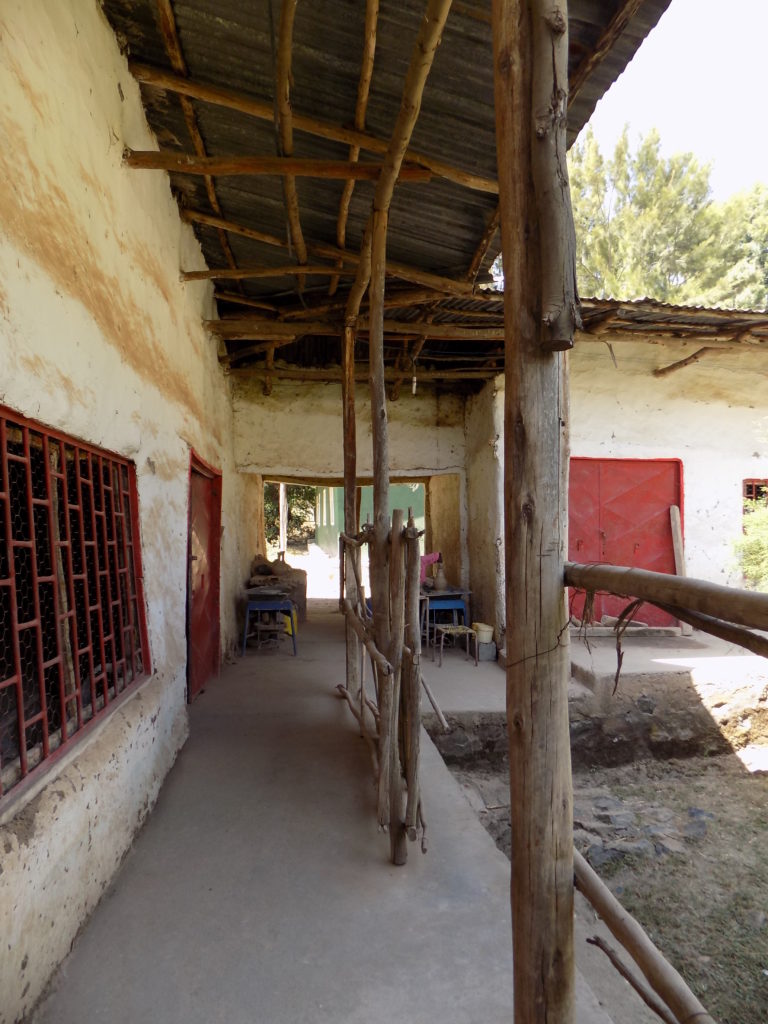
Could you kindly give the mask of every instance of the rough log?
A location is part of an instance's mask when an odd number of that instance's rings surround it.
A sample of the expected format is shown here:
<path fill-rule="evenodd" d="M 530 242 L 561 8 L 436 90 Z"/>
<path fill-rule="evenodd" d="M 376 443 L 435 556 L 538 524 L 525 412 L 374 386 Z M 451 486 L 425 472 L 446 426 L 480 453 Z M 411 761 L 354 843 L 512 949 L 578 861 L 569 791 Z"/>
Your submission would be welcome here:
<path fill-rule="evenodd" d="M 668 963 L 637 922 L 621 905 L 579 852 L 574 850 L 574 867 L 576 884 L 615 937 L 633 958 L 653 989 L 669 1007 L 679 1021 L 700 1024 L 716 1024 L 676 970 Z"/>
<path fill-rule="evenodd" d="M 230 340 L 247 340 L 260 338 L 262 331 L 273 333 L 296 333 L 299 327 L 302 334 L 312 334 L 320 336 L 338 336 L 340 323 L 329 320 L 282 321 L 257 317 L 229 317 L 205 321 L 205 326 L 214 333 Z M 381 325 L 384 334 L 431 339 L 467 341 L 504 341 L 504 329 L 497 327 L 464 327 L 451 324 L 436 324 L 425 321 L 404 322 L 393 320 L 382 320 Z M 362 317 L 357 322 L 358 333 L 373 333 L 374 327 L 372 317 Z"/>
<path fill-rule="evenodd" d="M 255 99 L 243 93 L 227 88 L 198 83 L 145 64 L 130 62 L 130 71 L 139 82 L 178 93 L 208 103 L 225 107 L 270 122 L 274 120 L 273 104 Z M 357 129 L 334 124 L 312 117 L 302 115 L 293 111 L 293 126 L 295 130 L 360 148 L 365 151 L 380 154 L 386 153 L 389 142 Z M 440 160 L 410 149 L 406 153 L 406 161 L 429 169 L 437 176 L 471 189 L 492 194 L 499 193 L 496 179 L 463 170 Z"/>
<path fill-rule="evenodd" d="M 348 276 L 354 276 L 354 270 L 341 271 L 332 266 L 308 264 L 304 265 L 289 264 L 277 267 L 240 267 L 235 269 L 215 268 L 198 271 L 185 271 L 181 273 L 181 281 L 192 281 L 213 279 L 218 280 L 232 280 L 265 279 L 288 276 L 304 275 L 329 276 L 342 273 Z"/>
<path fill-rule="evenodd" d="M 346 619 L 350 623 L 368 652 L 377 669 L 386 677 L 392 674 L 392 667 L 386 658 L 379 650 L 369 635 L 365 626 L 360 619 L 349 601 L 344 599 L 344 611 Z"/>
<path fill-rule="evenodd" d="M 173 68 L 180 76 L 187 77 L 188 71 L 177 30 L 175 18 L 170 0 L 157 0 L 158 22 L 163 39 L 164 47 Z M 194 106 L 189 97 L 180 93 L 179 100 L 185 120 L 196 154 L 201 157 L 207 157 L 207 151 L 200 131 Z M 204 179 L 207 196 L 212 208 L 220 216 L 222 212 L 213 179 L 209 174 Z M 236 268 L 236 263 L 227 234 L 222 230 L 218 230 L 218 238 L 226 261 L 231 268 Z"/>
<path fill-rule="evenodd" d="M 676 605 L 657 602 L 651 602 L 657 607 L 692 627 L 744 648 L 759 656 L 768 658 L 768 638 L 744 628 L 718 618 L 691 611 Z"/>
<path fill-rule="evenodd" d="M 430 288 L 436 292 L 464 297 L 471 297 L 474 289 L 468 281 L 458 281 L 438 275 L 395 261 L 389 261 L 386 268 L 387 274 Z M 180 211 L 181 218 L 190 223 L 199 223 L 215 228 L 219 228 L 268 245 L 287 249 L 288 245 L 284 239 L 233 221 L 212 216 L 201 211 L 184 209 Z M 370 261 L 370 252 L 353 253 L 325 243 L 315 242 L 309 244 L 308 250 L 315 255 L 340 260 L 359 266 Z M 362 290 L 364 295 L 370 272 L 359 275 L 365 286 Z"/>
<path fill-rule="evenodd" d="M 379 0 L 366 0 L 366 11 L 363 50 L 355 113 L 355 129 L 364 131 L 367 106 L 374 61 L 379 5 Z M 354 179 L 350 179 L 345 184 L 340 202 L 337 220 L 337 245 L 344 250 L 346 243 L 346 227 L 351 200 L 354 188 Z M 356 163 L 359 159 L 360 148 L 357 144 L 350 147 L 349 160 Z M 334 277 L 329 287 L 329 295 L 333 295 L 338 285 L 338 277 Z"/>
<path fill-rule="evenodd" d="M 392 516 L 389 559 L 390 629 L 390 662 L 394 668 L 392 695 L 390 707 L 389 788 L 390 807 L 389 818 L 390 852 L 392 862 L 396 865 L 404 865 L 407 859 L 407 849 L 403 799 L 404 795 L 402 760 L 403 751 L 402 742 L 403 725 L 402 714 L 402 686 L 405 616 L 405 569 L 404 514 L 402 509 L 394 509 Z"/>
<path fill-rule="evenodd" d="M 298 0 L 282 0 L 275 67 L 275 111 L 279 156 L 284 158 L 293 156 L 293 127 L 292 110 L 290 102 L 293 30 Z M 288 173 L 283 178 L 284 202 L 292 245 L 299 263 L 307 263 L 307 248 L 302 231 L 294 173 Z M 301 277 L 298 283 L 300 289 L 304 286 Z"/>
<path fill-rule="evenodd" d="M 405 642 L 410 651 L 403 677 L 405 722 L 404 736 L 407 797 L 405 816 L 405 825 L 408 836 L 412 841 L 416 838 L 418 821 L 420 748 L 421 718 L 420 709 L 421 693 L 419 684 L 421 655 L 420 600 L 420 562 L 419 541 L 413 516 L 409 514 L 406 542 L 406 571 Z"/>
<path fill-rule="evenodd" d="M 275 379 L 324 382 L 333 383 L 342 381 L 342 368 L 312 368 L 276 366 L 270 372 Z M 501 370 L 493 367 L 482 369 L 449 369 L 419 370 L 418 378 L 420 382 L 444 380 L 490 380 L 497 376 Z M 244 376 L 248 375 L 260 380 L 267 370 L 262 364 L 254 367 L 239 368 L 232 371 Z M 355 379 L 357 383 L 366 383 L 370 377 L 370 367 L 366 364 L 356 364 Z M 247 356 L 251 351 L 250 347 L 239 353 L 230 353 L 225 360 L 231 363 Z M 395 382 L 400 375 L 399 371 L 391 368 L 385 370 L 384 378 L 386 382 Z M 267 351 L 271 343 L 266 342 L 258 347 L 258 351 Z M 291 344 L 296 338 L 291 338 L 284 344 Z"/>
<path fill-rule="evenodd" d="M 549 351 L 563 351 L 573 347 L 575 329 L 581 326 L 576 279 L 576 240 L 571 206 L 566 154 L 566 133 L 568 86 L 568 17 L 567 0 L 530 0 L 532 35 L 532 76 L 533 136 L 531 165 L 539 226 L 543 332 L 542 343 Z"/>
<path fill-rule="evenodd" d="M 356 519 L 356 437 L 354 329 L 346 327 L 342 333 L 342 438 L 344 477 L 344 527 L 347 537 L 357 533 L 358 525 Z M 346 659 L 347 687 L 353 692 L 362 685 L 360 648 L 359 639 L 350 626 L 346 628 Z M 344 542 L 345 575 L 347 594 L 351 604 L 355 607 L 361 600 L 359 577 L 359 548 Z"/>
<path fill-rule="evenodd" d="M 586 565 L 565 563 L 565 584 L 592 592 L 605 591 L 619 596 L 638 598 L 654 603 L 664 603 L 753 629 L 768 630 L 768 594 L 737 589 L 689 577 L 681 577 L 639 569 L 597 564 Z"/>
<path fill-rule="evenodd" d="M 497 206 L 486 226 L 482 237 L 476 249 L 466 274 L 466 279 L 474 285 L 480 268 L 498 232 L 500 221 L 500 207 Z"/>
<path fill-rule="evenodd" d="M 163 151 L 135 151 L 125 148 L 122 162 L 133 169 L 158 170 L 196 175 L 214 175 L 219 177 L 245 175 L 258 176 L 270 175 L 281 176 L 288 180 L 298 177 L 338 180 L 347 179 L 377 181 L 384 165 L 377 163 L 365 163 L 337 160 L 308 159 L 289 156 L 203 156 Z M 400 180 L 415 183 L 430 182 L 432 175 L 428 169 L 409 165 L 401 168 L 399 175 Z"/>
<path fill-rule="evenodd" d="M 504 507 L 507 603 L 507 713 L 510 753 L 511 877 L 515 1024 L 572 1024 L 574 1007 L 572 786 L 567 692 L 569 676 L 568 618 L 563 587 L 568 459 L 567 365 L 562 353 L 546 351 L 540 338 L 543 329 L 538 218 L 532 184 L 533 115 L 532 88 L 533 51 L 531 17 L 532 0 L 492 0 L 497 154 L 500 192 L 502 249 L 505 275 L 504 305 L 506 330 Z M 538 86 L 551 97 L 559 87 L 549 55 L 550 87 Z"/>

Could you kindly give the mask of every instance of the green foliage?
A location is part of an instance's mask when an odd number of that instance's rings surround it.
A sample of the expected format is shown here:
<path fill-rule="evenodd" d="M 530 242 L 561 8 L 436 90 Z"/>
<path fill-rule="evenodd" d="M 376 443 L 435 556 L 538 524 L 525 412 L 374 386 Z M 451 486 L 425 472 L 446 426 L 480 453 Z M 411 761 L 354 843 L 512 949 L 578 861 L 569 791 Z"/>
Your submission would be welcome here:
<path fill-rule="evenodd" d="M 663 158 L 657 131 L 644 136 L 635 152 L 631 151 L 626 127 L 610 159 L 605 159 L 590 128 L 569 154 L 572 201 L 577 240 L 577 267 L 580 293 L 589 297 L 626 299 L 648 297 L 664 302 L 761 309 L 768 307 L 768 189 L 762 184 L 721 204 L 710 200 L 709 165 L 700 165 L 691 152 Z"/>
<path fill-rule="evenodd" d="M 745 511 L 743 527 L 743 536 L 736 541 L 734 547 L 747 588 L 768 593 L 768 504 L 764 499 L 755 501 L 746 501 L 744 507 Z"/>
<path fill-rule="evenodd" d="M 315 510 L 317 487 L 311 486 L 288 485 L 287 489 L 288 511 L 287 536 L 289 544 L 303 544 L 314 536 L 315 526 Z M 271 544 L 279 543 L 279 485 L 275 483 L 266 483 L 264 487 L 264 516 L 266 541 Z"/>

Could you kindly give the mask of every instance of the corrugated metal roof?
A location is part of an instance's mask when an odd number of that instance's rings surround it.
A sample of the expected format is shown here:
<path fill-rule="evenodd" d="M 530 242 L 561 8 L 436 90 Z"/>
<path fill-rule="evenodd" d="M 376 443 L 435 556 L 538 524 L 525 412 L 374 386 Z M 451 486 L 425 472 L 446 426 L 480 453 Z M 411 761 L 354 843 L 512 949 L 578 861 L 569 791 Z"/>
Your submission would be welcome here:
<path fill-rule="evenodd" d="M 428 80 L 410 148 L 491 180 L 496 175 L 490 6 L 481 0 L 466 0 L 454 5 Z M 274 42 L 280 2 L 267 0 L 174 0 L 172 6 L 177 33 L 191 81 L 225 87 L 270 104 L 274 101 Z M 464 278 L 498 200 L 495 196 L 435 176 L 428 184 L 398 184 L 389 217 L 388 258 L 446 277 Z M 297 6 L 293 42 L 291 103 L 295 112 L 349 127 L 354 121 L 365 13 L 362 0 L 312 0 Z M 390 136 L 400 105 L 403 82 L 424 8 L 424 0 L 381 0 L 375 59 L 367 115 L 367 131 L 385 140 Z M 284 239 L 288 234 L 281 181 L 276 177 L 217 177 L 215 187 L 223 218 Z M 586 76 L 569 108 L 569 138 L 572 142 L 601 96 L 629 62 L 645 36 L 667 7 L 670 0 L 644 0 L 607 57 Z M 208 155 L 276 155 L 275 125 L 224 107 L 195 99 L 194 109 Z M 157 18 L 157 0 L 104 0 L 104 10 L 133 61 L 172 71 Z M 301 178 L 296 181 L 304 236 L 308 241 L 334 245 L 342 182 Z M 569 72 L 573 75 L 593 51 L 624 1 L 570 0 Z M 192 141 L 177 94 L 145 84 L 142 89 L 148 119 L 162 149 L 192 153 Z M 274 267 L 293 261 L 290 253 L 232 232 L 227 235 L 237 265 Z M 269 300 L 279 307 L 298 305 L 295 276 L 246 281 L 240 287 L 242 296 Z M 346 235 L 347 248 L 357 250 L 369 212 L 374 183 L 358 181 L 353 194 Z M 294 130 L 295 156 L 347 160 L 348 145 Z M 183 207 L 213 215 L 203 178 L 173 173 L 170 179 Z M 210 268 L 226 266 L 218 230 L 197 223 L 196 230 Z M 429 309 L 439 323 L 461 321 L 462 307 L 445 302 Z M 281 351 L 284 358 L 312 361 L 312 342 L 305 339 Z M 308 277 L 303 301 L 310 304 L 328 291 L 327 281 Z M 393 312 L 393 317 L 411 321 L 425 314 L 414 307 Z M 428 342 L 423 355 L 445 356 L 447 343 Z M 221 316 L 247 312 L 243 307 L 220 302 Z M 485 276 L 499 248 L 492 245 L 480 273 Z M 329 347 L 317 341 L 321 353 Z"/>

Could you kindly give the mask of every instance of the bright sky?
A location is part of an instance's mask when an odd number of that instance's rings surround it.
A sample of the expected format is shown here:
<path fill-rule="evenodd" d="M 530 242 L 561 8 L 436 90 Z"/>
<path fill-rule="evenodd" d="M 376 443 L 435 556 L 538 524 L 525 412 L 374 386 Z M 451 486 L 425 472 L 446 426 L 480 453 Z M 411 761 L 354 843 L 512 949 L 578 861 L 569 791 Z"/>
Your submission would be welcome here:
<path fill-rule="evenodd" d="M 768 0 L 673 0 L 622 76 L 599 103 L 590 122 L 604 156 L 609 156 L 625 123 L 629 123 L 632 146 L 653 127 L 659 130 L 663 154 L 691 151 L 704 163 L 712 163 L 711 182 L 714 198 L 721 200 L 760 181 L 768 183 Z"/>

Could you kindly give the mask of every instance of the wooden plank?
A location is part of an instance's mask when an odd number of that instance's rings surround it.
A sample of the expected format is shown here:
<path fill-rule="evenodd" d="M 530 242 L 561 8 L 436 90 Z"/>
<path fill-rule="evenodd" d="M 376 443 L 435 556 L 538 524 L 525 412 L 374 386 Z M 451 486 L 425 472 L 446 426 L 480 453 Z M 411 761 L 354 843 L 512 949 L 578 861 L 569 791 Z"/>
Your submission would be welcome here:
<path fill-rule="evenodd" d="M 270 122 L 274 121 L 274 108 L 272 104 L 224 87 L 203 84 L 142 63 L 130 62 L 130 71 L 139 82 L 178 93 L 208 103 L 221 106 Z M 334 124 L 312 117 L 302 115 L 293 111 L 293 126 L 295 130 L 352 146 L 359 146 L 363 151 L 380 154 L 386 153 L 390 141 L 351 127 Z M 471 189 L 492 194 L 499 193 L 496 178 L 476 174 L 408 148 L 404 157 L 411 163 L 428 168 L 437 176 Z"/>
<path fill-rule="evenodd" d="M 679 506 L 672 505 L 669 510 L 671 531 L 672 535 L 675 570 L 678 576 L 683 577 L 687 576 L 685 561 L 681 517 Z M 692 628 L 689 622 L 681 621 L 681 631 L 682 635 L 691 635 Z"/>
<path fill-rule="evenodd" d="M 306 159 L 288 156 L 247 155 L 201 156 L 194 154 L 163 151 L 135 151 L 125 147 L 123 157 L 124 164 L 134 169 L 149 170 L 159 170 L 196 175 L 213 175 L 219 177 L 244 175 L 257 176 L 282 176 L 287 180 L 294 177 L 306 177 L 334 180 L 348 179 L 378 181 L 384 165 L 377 163 L 363 163 L 339 160 Z M 431 181 L 432 174 L 429 169 L 411 165 L 400 168 L 399 179 L 411 183 L 422 183 Z"/>
<path fill-rule="evenodd" d="M 504 498 L 507 624 L 507 715 L 510 751 L 511 881 L 515 1024 L 572 1024 L 574 1004 L 572 791 L 567 689 L 569 680 L 568 617 L 563 586 L 567 500 L 568 438 L 567 384 L 565 356 L 542 350 L 540 333 L 542 322 L 538 223 L 532 186 L 532 33 L 530 0 L 492 0 L 497 154 L 500 192 L 502 249 L 505 274 L 505 465 Z M 565 4 L 559 5 L 567 22 Z"/>
<path fill-rule="evenodd" d="M 768 630 L 768 594 L 733 588 L 690 577 L 681 577 L 639 569 L 605 565 L 565 563 L 565 584 L 589 591 L 605 591 L 618 596 L 665 603 L 754 629 Z"/>

